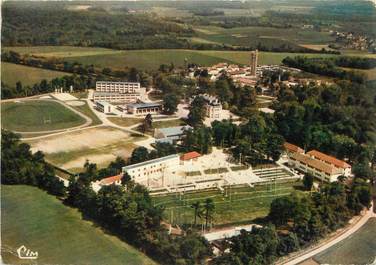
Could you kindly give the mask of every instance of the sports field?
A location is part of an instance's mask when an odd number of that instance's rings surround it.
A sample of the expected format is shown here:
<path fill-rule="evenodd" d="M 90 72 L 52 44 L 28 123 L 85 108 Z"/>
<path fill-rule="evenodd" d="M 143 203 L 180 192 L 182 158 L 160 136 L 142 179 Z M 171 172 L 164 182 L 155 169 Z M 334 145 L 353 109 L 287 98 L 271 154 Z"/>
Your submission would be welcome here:
<path fill-rule="evenodd" d="M 193 193 L 189 193 L 182 195 L 157 196 L 153 198 L 155 205 L 162 205 L 166 208 L 164 218 L 169 222 L 180 225 L 185 224 L 191 225 L 194 220 L 194 210 L 190 207 L 194 202 L 199 201 L 203 204 L 206 198 L 213 198 L 215 205 L 214 222 L 214 226 L 219 225 L 233 225 L 252 222 L 256 218 L 264 217 L 268 214 L 270 205 L 273 199 L 291 194 L 295 189 L 301 185 L 300 182 L 289 182 L 287 183 L 273 183 L 256 186 L 253 188 L 248 187 L 232 188 L 228 188 L 223 191 L 215 190 Z M 198 223 L 205 223 L 204 219 L 198 219 Z"/>
<path fill-rule="evenodd" d="M 2 82 L 12 87 L 14 87 L 19 80 L 22 84 L 24 86 L 28 85 L 31 86 L 35 84 L 41 82 L 42 79 L 51 80 L 57 77 L 61 77 L 66 75 L 70 75 L 69 73 L 61 72 L 32 67 L 14 64 L 13 63 L 1 62 L 1 72 Z"/>
<path fill-rule="evenodd" d="M 3 48 L 7 50 L 14 50 L 22 54 L 27 53 L 45 57 L 55 57 L 62 58 L 67 61 L 74 62 L 78 62 L 87 65 L 92 64 L 99 68 L 110 67 L 113 69 L 123 69 L 126 67 L 135 67 L 141 69 L 152 70 L 158 69 L 161 64 L 168 64 L 172 63 L 176 66 L 183 66 L 186 58 L 188 63 L 196 63 L 205 66 L 213 65 L 220 62 L 224 62 L 242 64 L 249 64 L 250 52 L 246 51 L 222 51 L 178 50 L 174 49 L 166 50 L 137 50 L 123 51 L 98 48 L 85 48 L 65 46 L 41 46 L 39 47 L 19 47 Z M 308 57 L 331 57 L 336 55 L 320 54 L 279 53 L 273 52 L 259 52 L 259 64 L 280 64 L 285 57 L 290 56 L 304 55 Z"/>
<path fill-rule="evenodd" d="M 14 131 L 25 132 L 33 132 L 63 129 L 77 126 L 84 124 L 85 120 L 83 118 L 59 103 L 53 101 L 41 100 L 30 100 L 26 101 L 5 102 L 1 104 L 2 118 L 1 124 L 3 128 Z"/>
<path fill-rule="evenodd" d="M 321 264 L 373 264 L 376 258 L 376 218 L 371 218 L 367 223 L 350 237 L 336 244 L 330 248 L 319 254 L 313 258 Z"/>
<path fill-rule="evenodd" d="M 90 128 L 58 135 L 51 136 L 41 139 L 27 141 L 31 146 L 33 151 L 39 150 L 44 152 L 48 161 L 55 165 L 74 172 L 79 172 L 87 159 L 91 162 L 96 164 L 100 167 L 105 167 L 118 156 L 125 158 L 129 157 L 134 148 L 136 147 L 135 142 L 145 139 L 137 135 L 134 135 L 120 130 L 108 127 L 99 127 L 97 128 Z"/>
<path fill-rule="evenodd" d="M 79 265 L 124 264 L 130 265 L 149 264 L 155 264 L 152 260 L 132 247 L 116 238 L 105 233 L 91 222 L 83 220 L 80 213 L 75 209 L 65 206 L 56 198 L 34 187 L 21 185 L 13 186 L 1 185 L 1 208 L 2 258 L 5 264 L 75 264 Z M 14 252 L 22 245 L 38 253 L 38 259 L 26 261 L 18 258 Z"/>

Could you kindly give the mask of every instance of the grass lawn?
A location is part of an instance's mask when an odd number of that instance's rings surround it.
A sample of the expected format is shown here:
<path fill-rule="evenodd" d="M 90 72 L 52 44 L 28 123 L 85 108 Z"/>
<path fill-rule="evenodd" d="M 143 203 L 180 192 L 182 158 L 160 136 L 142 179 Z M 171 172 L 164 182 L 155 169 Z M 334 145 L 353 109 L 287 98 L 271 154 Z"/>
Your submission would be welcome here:
<path fill-rule="evenodd" d="M 250 222 L 256 218 L 264 217 L 268 214 L 270 205 L 273 199 L 291 194 L 295 189 L 295 187 L 302 185 L 298 182 L 291 182 L 287 183 L 281 183 L 255 186 L 254 188 L 247 187 L 237 188 L 232 188 L 223 193 L 218 190 L 213 190 L 186 194 L 181 196 L 177 195 L 159 196 L 153 197 L 155 205 L 162 205 L 166 207 L 165 214 L 165 219 L 170 222 L 181 225 L 184 224 L 192 224 L 194 219 L 194 211 L 191 207 L 192 203 L 199 201 L 203 203 L 206 198 L 212 198 L 215 204 L 214 225 L 233 225 Z M 205 220 L 201 220 L 203 223 Z"/>
<path fill-rule="evenodd" d="M 80 213 L 75 209 L 63 205 L 61 201 L 50 195 L 34 187 L 21 185 L 13 186 L 1 185 L 1 209 L 2 256 L 3 262 L 7 264 L 27 264 L 22 260 L 10 253 L 4 252 L 4 248 L 14 251 L 23 244 L 33 251 L 38 251 L 38 258 L 35 262 L 31 261 L 26 262 L 29 264 L 85 264 L 90 265 L 99 264 L 125 264 L 129 265 L 150 264 L 155 264 L 153 261 L 132 247 L 116 238 L 105 233 L 91 222 L 83 220 Z"/>
<path fill-rule="evenodd" d="M 101 120 L 98 117 L 89 107 L 87 102 L 85 102 L 85 104 L 81 106 L 70 106 L 72 107 L 85 115 L 92 119 L 92 123 L 89 125 L 92 126 L 102 124 Z"/>
<path fill-rule="evenodd" d="M 42 100 L 31 100 L 33 101 L 10 102 L 1 103 L 2 119 L 1 126 L 9 130 L 18 131 L 31 132 L 52 130 L 69 128 L 83 124 L 85 121 L 83 118 L 57 102 Z"/>
<path fill-rule="evenodd" d="M 174 120 L 158 121 L 154 121 L 153 124 L 153 128 L 165 128 L 170 127 L 183 126 L 187 123 L 180 119 L 172 119 Z"/>
<path fill-rule="evenodd" d="M 183 50 L 179 49 L 159 50 L 135 50 L 123 51 L 98 48 L 86 48 L 63 46 L 41 46 L 39 47 L 5 47 L 4 50 L 14 50 L 23 54 L 27 53 L 45 57 L 56 57 L 63 58 L 67 61 L 73 62 L 76 61 L 83 64 L 93 64 L 97 67 L 101 68 L 106 67 L 110 67 L 114 69 L 124 69 L 124 67 L 135 67 L 140 69 L 153 70 L 158 69 L 161 64 L 169 64 L 172 62 L 176 66 L 183 66 L 186 58 L 189 63 L 195 63 L 206 66 L 212 65 L 221 62 L 244 64 L 249 64 L 250 52 L 246 51 L 237 51 Z M 275 52 L 259 52 L 259 64 L 280 64 L 283 58 L 290 56 L 305 55 L 309 57 L 332 57 L 336 55 L 320 54 L 277 53 Z M 216 33 L 220 28 L 214 27 L 214 29 L 211 28 L 199 29 L 204 32 L 206 37 Z M 211 41 L 207 39 L 201 38 L 195 39 L 204 42 Z M 234 34 L 240 34 L 235 32 Z M 275 42 L 275 40 L 270 41 Z"/>
<path fill-rule="evenodd" d="M 338 243 L 314 257 L 314 259 L 320 262 L 320 264 L 371 264 L 374 260 L 376 256 L 376 218 L 371 218 L 367 223 L 350 237 Z"/>
<path fill-rule="evenodd" d="M 62 72 L 32 67 L 26 66 L 10 63 L 5 62 L 1 62 L 1 72 L 2 82 L 14 88 L 18 81 L 21 81 L 22 85 L 25 86 L 27 85 L 32 86 L 37 83 L 42 82 L 40 81 L 44 79 L 51 80 L 57 77 L 61 77 L 67 75 L 71 75 L 68 73 Z"/>
<path fill-rule="evenodd" d="M 87 91 L 83 91 L 81 92 L 75 92 L 71 93 L 71 95 L 79 99 L 87 99 L 88 96 L 88 92 Z"/>
<path fill-rule="evenodd" d="M 135 125 L 142 122 L 144 120 L 141 118 L 128 118 L 112 117 L 108 117 L 109 120 L 117 125 L 125 127 L 129 127 L 130 126 Z"/>
<path fill-rule="evenodd" d="M 370 69 L 362 69 L 346 68 L 342 67 L 340 68 L 348 71 L 352 71 L 363 74 L 366 76 L 367 80 L 376 80 L 376 68 Z"/>

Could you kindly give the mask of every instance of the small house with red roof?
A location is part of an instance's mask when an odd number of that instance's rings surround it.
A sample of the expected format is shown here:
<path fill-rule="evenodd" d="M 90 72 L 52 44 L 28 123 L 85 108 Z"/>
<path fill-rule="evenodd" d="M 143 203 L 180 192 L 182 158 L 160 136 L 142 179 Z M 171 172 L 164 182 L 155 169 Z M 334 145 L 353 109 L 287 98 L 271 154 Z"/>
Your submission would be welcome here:
<path fill-rule="evenodd" d="M 100 179 L 99 185 L 104 186 L 110 185 L 114 184 L 119 185 L 121 184 L 121 180 L 123 175 L 121 174 L 113 176 L 110 177 L 107 177 L 101 180 Z"/>
<path fill-rule="evenodd" d="M 183 165 L 187 163 L 192 163 L 193 161 L 197 161 L 198 158 L 201 157 L 201 154 L 195 151 L 191 151 L 193 152 L 189 152 L 182 155 L 180 157 L 181 164 Z"/>

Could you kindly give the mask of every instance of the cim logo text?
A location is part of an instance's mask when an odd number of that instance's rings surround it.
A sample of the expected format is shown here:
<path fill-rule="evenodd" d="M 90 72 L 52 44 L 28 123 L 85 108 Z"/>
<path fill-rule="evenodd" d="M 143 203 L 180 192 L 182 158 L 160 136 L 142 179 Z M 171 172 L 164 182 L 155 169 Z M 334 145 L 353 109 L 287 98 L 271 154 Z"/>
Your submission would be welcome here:
<path fill-rule="evenodd" d="M 17 249 L 18 258 L 19 257 L 21 259 L 37 259 L 38 257 L 38 252 L 30 251 L 32 250 L 28 249 L 23 245 Z"/>

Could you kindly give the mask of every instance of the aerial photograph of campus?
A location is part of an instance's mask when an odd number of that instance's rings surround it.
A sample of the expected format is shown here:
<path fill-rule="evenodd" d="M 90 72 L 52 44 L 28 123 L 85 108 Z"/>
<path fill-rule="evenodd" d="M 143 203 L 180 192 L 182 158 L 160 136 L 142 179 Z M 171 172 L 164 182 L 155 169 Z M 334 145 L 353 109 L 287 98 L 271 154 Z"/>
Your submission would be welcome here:
<path fill-rule="evenodd" d="M 376 264 L 376 0 L 150 0 L 86 1 L 82 0 L 40 1 L 7 0 L 1 2 L 1 182 L 0 190 L 1 222 L 1 264 L 32 265 L 338 265 Z"/>

